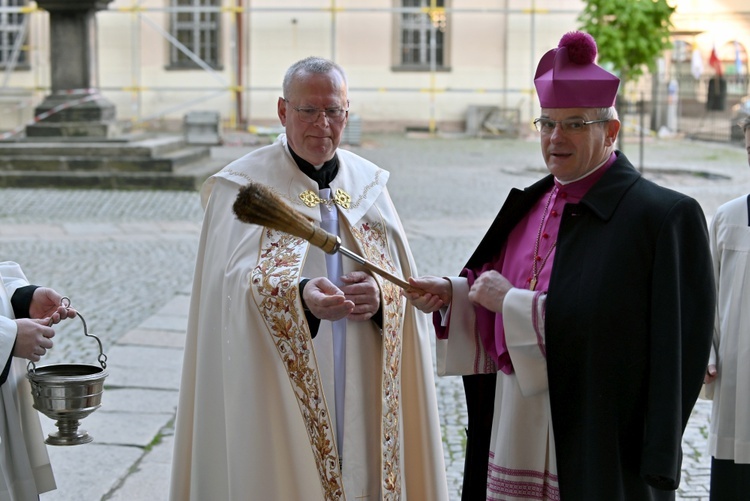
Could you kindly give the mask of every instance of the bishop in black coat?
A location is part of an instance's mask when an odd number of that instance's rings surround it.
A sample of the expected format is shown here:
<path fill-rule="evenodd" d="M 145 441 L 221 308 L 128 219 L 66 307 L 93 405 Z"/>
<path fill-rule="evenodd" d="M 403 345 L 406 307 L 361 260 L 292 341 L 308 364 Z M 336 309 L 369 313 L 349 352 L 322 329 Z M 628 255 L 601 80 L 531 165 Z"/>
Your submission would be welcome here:
<path fill-rule="evenodd" d="M 563 212 L 546 305 L 545 331 L 550 400 L 562 500 L 672 500 L 681 474 L 681 437 L 701 387 L 711 343 L 715 298 L 706 220 L 696 200 L 644 179 L 619 151 L 615 162 L 577 205 L 568 204 Z M 465 376 L 464 381 L 469 417 L 467 452 L 462 500 L 486 500 L 487 458 L 494 403 L 495 374 Z M 513 228 L 554 182 L 551 175 L 524 190 L 512 190 L 497 217 L 465 267 L 475 269 L 492 260 Z"/>
<path fill-rule="evenodd" d="M 535 78 L 542 114 L 534 122 L 540 132 L 542 153 L 550 175 L 524 190 L 513 189 L 487 233 L 461 273 L 468 280 L 427 277 L 409 279 L 415 289 L 404 293 L 421 311 L 435 312 L 435 326 L 441 340 L 467 333 L 476 348 L 451 350 L 447 357 L 490 354 L 502 373 L 466 375 L 464 382 L 469 416 L 463 501 L 494 499 L 561 499 L 565 501 L 632 501 L 671 500 L 681 479 L 681 438 L 704 379 L 711 343 L 715 305 L 713 271 L 705 216 L 695 199 L 645 180 L 615 146 L 620 125 L 614 105 L 620 80 L 596 64 L 596 43 L 587 33 L 577 32 L 564 35 L 559 45 L 541 58 Z M 506 343 L 508 330 L 535 358 L 534 367 L 544 368 L 550 407 L 543 422 L 528 430 L 528 416 L 515 414 L 523 407 L 541 415 L 540 407 L 527 407 L 529 395 L 516 391 L 517 398 L 495 402 L 497 378 L 511 377 L 497 347 Z M 519 449 L 525 446 L 532 452 L 528 442 L 543 433 L 555 440 L 545 444 L 554 461 L 531 464 Z M 546 211 L 556 193 L 553 183 L 581 187 L 579 196 L 560 195 L 565 202 L 554 213 Z M 501 381 L 515 390 L 528 359 L 509 353 L 516 379 Z M 544 206 L 532 252 L 525 232 Z M 476 313 L 477 322 L 459 312 L 451 333 L 449 305 Z M 507 319 L 505 297 L 513 293 L 508 310 L 523 317 L 524 327 Z M 545 258 L 539 254 L 542 228 L 553 243 Z M 542 308 L 518 306 L 519 297 L 539 299 Z M 502 323 L 480 323 L 478 314 L 495 313 Z M 488 371 L 476 363 L 462 366 L 460 374 Z M 531 256 L 532 277 L 523 284 L 526 256 Z M 508 439 L 507 434 L 529 431 L 526 441 Z M 492 482 L 488 491 L 488 461 L 492 445 Z M 552 267 L 547 277 L 539 275 L 549 256 Z M 508 476 L 522 471 L 528 480 Z M 501 431 L 492 438 L 493 425 Z M 509 419 L 527 428 L 509 425 Z"/>

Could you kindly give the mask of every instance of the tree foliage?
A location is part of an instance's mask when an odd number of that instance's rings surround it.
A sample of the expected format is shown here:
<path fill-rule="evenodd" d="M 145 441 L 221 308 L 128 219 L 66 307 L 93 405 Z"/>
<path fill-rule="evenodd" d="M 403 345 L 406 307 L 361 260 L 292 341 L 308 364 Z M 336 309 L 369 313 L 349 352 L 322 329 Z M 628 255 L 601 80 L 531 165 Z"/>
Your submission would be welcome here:
<path fill-rule="evenodd" d="M 675 10 L 666 0 L 584 0 L 586 5 L 578 20 L 582 24 L 580 29 L 592 35 L 597 42 L 599 53 L 598 64 L 612 63 L 614 72 L 618 72 L 623 84 L 644 74 L 645 67 L 654 72 L 657 58 L 665 50 L 671 47 L 670 36 L 671 16 Z"/>

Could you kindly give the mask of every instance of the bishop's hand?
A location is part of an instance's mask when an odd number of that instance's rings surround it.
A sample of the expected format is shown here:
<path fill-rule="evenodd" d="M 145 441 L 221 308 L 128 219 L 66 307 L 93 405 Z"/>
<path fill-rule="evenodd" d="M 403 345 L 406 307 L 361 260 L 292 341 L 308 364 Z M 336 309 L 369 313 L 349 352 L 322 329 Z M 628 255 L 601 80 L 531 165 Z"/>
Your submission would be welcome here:
<path fill-rule="evenodd" d="M 410 277 L 408 281 L 412 288 L 403 291 L 403 295 L 418 309 L 426 313 L 431 313 L 449 304 L 452 299 L 452 284 L 448 279 L 440 277 L 430 276 L 417 277 Z"/>
<path fill-rule="evenodd" d="M 497 313 L 502 313 L 503 304 L 507 292 L 513 287 L 509 280 L 495 270 L 490 270 L 484 272 L 475 280 L 470 289 L 468 297 L 471 302 L 475 304 Z"/>

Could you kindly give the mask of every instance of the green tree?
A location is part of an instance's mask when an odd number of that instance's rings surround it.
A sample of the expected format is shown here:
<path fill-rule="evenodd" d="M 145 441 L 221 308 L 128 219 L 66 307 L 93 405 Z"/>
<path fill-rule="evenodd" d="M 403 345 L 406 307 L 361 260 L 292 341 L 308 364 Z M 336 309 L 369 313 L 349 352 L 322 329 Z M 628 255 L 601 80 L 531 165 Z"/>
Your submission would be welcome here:
<path fill-rule="evenodd" d="M 618 72 L 622 82 L 621 91 L 626 83 L 641 76 L 647 67 L 651 72 L 655 70 L 657 58 L 665 50 L 671 47 L 670 35 L 671 17 L 675 10 L 666 0 L 585 0 L 586 5 L 578 20 L 581 24 L 581 29 L 592 35 L 597 42 L 599 53 L 599 64 L 611 63 L 614 71 Z"/>
<path fill-rule="evenodd" d="M 597 42 L 599 55 L 597 62 L 601 65 L 611 64 L 614 72 L 618 73 L 621 80 L 619 92 L 622 97 L 626 85 L 629 81 L 638 79 L 644 72 L 647 67 L 650 72 L 655 71 L 658 56 L 671 47 L 670 30 L 672 26 L 671 17 L 675 10 L 666 0 L 584 0 L 586 5 L 578 20 L 582 24 L 580 29 L 592 35 Z M 621 128 L 619 145 L 622 151 L 624 143 L 624 132 Z M 624 103 L 621 98 L 618 102 L 618 108 Z"/>

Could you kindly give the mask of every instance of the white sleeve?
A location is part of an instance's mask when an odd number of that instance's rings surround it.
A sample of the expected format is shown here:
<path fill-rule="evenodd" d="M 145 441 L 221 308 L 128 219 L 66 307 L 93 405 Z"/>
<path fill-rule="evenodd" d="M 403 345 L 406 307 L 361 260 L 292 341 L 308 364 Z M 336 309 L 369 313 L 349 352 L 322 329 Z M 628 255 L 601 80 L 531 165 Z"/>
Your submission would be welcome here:
<path fill-rule="evenodd" d="M 0 372 L 11 356 L 15 342 L 17 333 L 17 328 L 10 299 L 14 293 L 19 288 L 29 284 L 19 265 L 14 262 L 6 261 L 0 263 L 0 278 L 2 282 L 2 290 L 0 290 Z"/>
<path fill-rule="evenodd" d="M 529 290 L 513 288 L 506 295 L 503 306 L 503 320 L 506 343 L 512 363 L 522 394 L 527 397 L 546 391 L 548 387 L 544 325 L 544 311 L 546 299 L 546 294 Z"/>
<path fill-rule="evenodd" d="M 447 322 L 447 339 L 436 339 L 436 348 L 437 372 L 438 376 L 482 374 L 497 372 L 497 367 L 483 348 L 480 338 L 476 330 L 476 321 L 474 305 L 468 299 L 469 286 L 466 277 L 450 277 L 452 288 L 452 297 L 449 310 L 443 318 L 443 323 Z"/>
<path fill-rule="evenodd" d="M 2 278 L 3 285 L 7 293 L 7 297 L 11 298 L 16 289 L 30 284 L 29 282 L 18 264 L 14 262 L 7 261 L 5 262 L 0 262 L 0 275 Z"/>
<path fill-rule="evenodd" d="M 15 321 L 4 316 L 0 316 L 0 372 L 10 357 L 11 357 L 17 334 L 17 325 Z"/>

